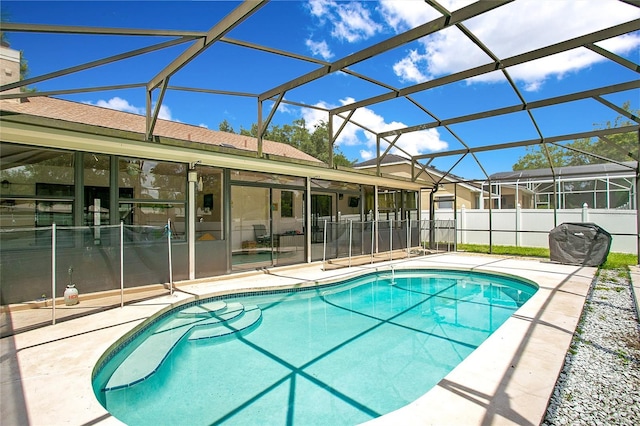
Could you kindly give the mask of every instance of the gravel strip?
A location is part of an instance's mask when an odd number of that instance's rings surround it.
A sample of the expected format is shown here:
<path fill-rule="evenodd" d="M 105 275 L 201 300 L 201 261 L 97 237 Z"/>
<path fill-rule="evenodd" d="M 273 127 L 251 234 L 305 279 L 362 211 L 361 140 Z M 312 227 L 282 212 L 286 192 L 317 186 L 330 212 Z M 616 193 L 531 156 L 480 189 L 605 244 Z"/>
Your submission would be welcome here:
<path fill-rule="evenodd" d="M 599 275 L 592 285 L 583 313 L 552 396 L 542 426 L 560 425 L 640 425 L 640 328 L 632 297 L 629 277 L 627 271 L 601 270 Z"/>

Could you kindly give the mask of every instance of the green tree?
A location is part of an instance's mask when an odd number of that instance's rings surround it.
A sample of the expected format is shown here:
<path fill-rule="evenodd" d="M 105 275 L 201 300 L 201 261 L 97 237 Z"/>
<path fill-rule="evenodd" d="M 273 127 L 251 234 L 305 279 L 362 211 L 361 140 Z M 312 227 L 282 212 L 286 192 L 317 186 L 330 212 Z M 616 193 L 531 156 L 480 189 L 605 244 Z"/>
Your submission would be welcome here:
<path fill-rule="evenodd" d="M 323 121 L 317 124 L 312 133 L 308 130 L 304 119 L 296 119 L 292 124 L 278 125 L 271 125 L 265 132 L 263 136 L 264 139 L 288 144 L 326 163 L 329 161 L 329 153 L 328 146 L 329 136 L 327 123 Z M 334 148 L 333 161 L 334 165 L 351 167 L 354 162 L 350 160 L 337 148 Z M 240 128 L 240 134 L 246 136 L 257 137 L 258 133 L 258 128 L 255 122 L 250 129 Z M 227 131 L 222 128 L 230 127 L 224 120 L 219 126 L 220 130 Z"/>
<path fill-rule="evenodd" d="M 221 131 L 231 133 L 235 133 L 233 128 L 227 120 L 225 118 L 219 125 L 219 131 Z"/>
<path fill-rule="evenodd" d="M 595 164 L 608 162 L 599 156 L 614 161 L 630 161 L 638 158 L 639 150 L 637 132 L 630 132 L 611 135 L 604 138 L 593 139 L 589 138 L 578 139 L 565 145 L 565 148 L 547 143 L 547 151 L 538 144 L 534 147 L 527 147 L 527 153 L 523 156 L 512 166 L 512 170 L 520 170 L 544 168 L 550 167 L 546 152 L 548 152 L 554 167 Z M 609 121 L 593 126 L 597 129 L 609 129 L 627 126 L 636 123 L 621 114 L 613 122 Z M 629 102 L 625 102 L 621 108 L 637 117 L 640 115 L 640 111 L 631 111 Z M 588 153 L 597 154 L 598 158 Z"/>

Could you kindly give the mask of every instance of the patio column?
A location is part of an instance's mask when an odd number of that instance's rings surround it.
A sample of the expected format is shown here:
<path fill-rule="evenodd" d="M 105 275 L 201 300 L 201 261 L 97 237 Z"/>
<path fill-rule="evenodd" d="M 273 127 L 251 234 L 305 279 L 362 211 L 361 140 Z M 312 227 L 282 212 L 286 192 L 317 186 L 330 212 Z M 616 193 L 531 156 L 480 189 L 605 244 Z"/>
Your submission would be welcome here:
<path fill-rule="evenodd" d="M 188 173 L 188 214 L 186 228 L 188 231 L 187 243 L 188 241 L 188 257 L 189 279 L 191 280 L 195 279 L 195 234 L 196 212 L 196 187 L 198 176 L 197 171 L 191 167 Z"/>

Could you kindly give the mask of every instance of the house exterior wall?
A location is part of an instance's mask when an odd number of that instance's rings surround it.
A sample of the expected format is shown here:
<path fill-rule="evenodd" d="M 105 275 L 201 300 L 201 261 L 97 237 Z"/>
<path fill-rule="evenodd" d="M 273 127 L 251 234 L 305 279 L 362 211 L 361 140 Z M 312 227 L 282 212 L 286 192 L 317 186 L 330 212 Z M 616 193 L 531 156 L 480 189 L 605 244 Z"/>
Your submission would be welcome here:
<path fill-rule="evenodd" d="M 0 85 L 3 85 L 16 82 L 20 80 L 20 65 L 21 57 L 20 52 L 3 45 L 0 48 Z M 2 94 L 14 94 L 20 92 L 20 87 L 6 91 Z M 12 100 L 12 102 L 20 102 L 18 98 Z"/>
<path fill-rule="evenodd" d="M 455 200 L 455 205 L 459 207 L 463 205 L 467 208 L 473 209 L 480 208 L 479 197 L 479 191 L 474 191 L 465 185 L 450 183 L 445 179 L 441 187 L 436 191 L 435 196 L 436 202 L 435 209 L 442 208 L 440 204 L 447 206 L 453 206 Z M 407 178 L 412 178 L 411 167 L 410 163 L 397 163 L 395 164 L 381 165 L 380 170 L 383 175 L 392 175 Z M 417 182 L 422 183 L 424 187 L 433 187 L 440 177 L 438 176 L 429 177 L 425 172 L 420 173 L 420 168 L 415 168 L 414 175 L 418 175 Z M 421 210 L 428 210 L 430 203 L 430 190 L 423 189 L 421 199 Z M 368 167 L 367 170 L 372 171 L 376 169 Z"/>

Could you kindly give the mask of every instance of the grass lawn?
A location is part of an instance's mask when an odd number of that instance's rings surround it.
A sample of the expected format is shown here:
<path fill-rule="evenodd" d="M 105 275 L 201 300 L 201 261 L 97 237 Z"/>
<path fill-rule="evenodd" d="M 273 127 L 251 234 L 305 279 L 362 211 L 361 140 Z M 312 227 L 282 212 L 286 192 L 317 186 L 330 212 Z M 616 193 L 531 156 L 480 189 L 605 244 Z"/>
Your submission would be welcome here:
<path fill-rule="evenodd" d="M 494 245 L 490 254 L 504 255 L 521 256 L 543 258 L 549 258 L 549 248 L 526 247 L 504 246 L 498 246 Z M 628 269 L 629 266 L 638 264 L 638 259 L 636 255 L 624 253 L 616 253 L 610 252 L 605 263 L 599 267 L 602 269 Z M 479 253 L 490 253 L 488 245 L 468 244 L 458 244 L 457 249 L 460 251 Z"/>

